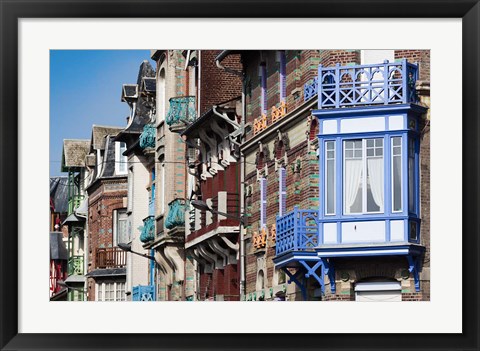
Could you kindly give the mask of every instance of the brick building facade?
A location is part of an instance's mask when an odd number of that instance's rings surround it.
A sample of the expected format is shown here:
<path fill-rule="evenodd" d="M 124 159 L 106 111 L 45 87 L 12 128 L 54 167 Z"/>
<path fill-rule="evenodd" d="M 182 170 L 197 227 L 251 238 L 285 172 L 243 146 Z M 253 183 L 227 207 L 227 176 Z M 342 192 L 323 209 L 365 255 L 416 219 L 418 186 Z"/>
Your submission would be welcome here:
<path fill-rule="evenodd" d="M 126 212 L 127 196 L 127 180 L 126 161 L 122 153 L 124 149 L 120 142 L 114 140 L 115 136 L 120 132 L 121 128 L 98 126 L 93 126 L 90 153 L 90 160 L 86 161 L 93 171 L 89 183 L 86 188 L 88 196 L 88 205 L 87 220 L 88 236 L 87 293 L 88 301 L 126 301 L 126 273 L 127 253 L 118 247 L 118 244 L 126 242 L 126 222 L 124 216 Z"/>
<path fill-rule="evenodd" d="M 282 70 L 278 52 L 246 52 L 242 57 L 247 81 L 246 112 L 246 121 L 252 125 L 252 132 L 245 135 L 242 151 L 245 155 L 245 203 L 248 220 L 245 238 L 246 264 L 246 300 L 252 300 L 280 298 L 303 300 L 299 287 L 294 284 L 286 284 L 285 275 L 275 267 L 274 261 L 276 244 L 276 218 L 280 210 L 281 172 L 285 172 L 285 212 L 292 211 L 295 206 L 301 209 L 319 209 L 319 178 L 323 176 L 319 168 L 319 156 L 317 135 L 319 131 L 318 122 L 311 112 L 318 107 L 317 94 L 308 99 L 303 95 L 309 93 L 303 86 L 311 84 L 318 74 L 318 66 L 349 66 L 374 63 L 363 61 L 368 55 L 360 50 L 285 51 L 286 82 L 283 94 L 280 75 Z M 420 292 L 415 289 L 414 279 L 404 257 L 332 259 L 335 263 L 336 294 L 327 289 L 322 293 L 318 281 L 311 276 L 302 283 L 309 299 L 336 300 L 355 300 L 355 287 L 358 282 L 373 281 L 380 277 L 398 282 L 402 300 L 429 300 L 429 116 L 427 111 L 419 121 L 420 166 L 421 246 L 425 247 L 419 270 Z M 417 92 L 421 106 L 429 106 L 429 52 L 416 50 L 392 50 L 388 54 L 391 61 L 405 59 L 418 65 Z M 280 117 L 275 118 L 275 108 L 280 109 L 282 97 L 286 106 Z M 292 277 L 298 271 L 294 268 L 287 268 Z M 325 274 L 325 284 L 329 285 L 329 277 Z M 262 74 L 267 76 L 262 84 Z M 262 64 L 266 67 L 262 73 Z"/>

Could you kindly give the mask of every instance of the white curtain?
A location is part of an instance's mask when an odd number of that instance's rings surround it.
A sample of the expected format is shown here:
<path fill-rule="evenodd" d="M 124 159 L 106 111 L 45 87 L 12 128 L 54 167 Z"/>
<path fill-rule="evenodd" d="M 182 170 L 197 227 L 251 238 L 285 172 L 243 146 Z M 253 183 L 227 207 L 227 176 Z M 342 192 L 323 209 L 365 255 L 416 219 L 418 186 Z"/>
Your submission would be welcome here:
<path fill-rule="evenodd" d="M 370 188 L 372 192 L 373 197 L 376 204 L 380 209 L 380 211 L 383 211 L 384 195 L 384 176 L 383 157 L 377 158 L 367 158 L 368 173 L 370 178 Z"/>
<path fill-rule="evenodd" d="M 362 159 L 346 159 L 345 162 L 345 192 L 346 212 L 348 213 L 350 212 L 350 208 L 353 204 L 355 200 L 361 183 L 362 169 Z"/>

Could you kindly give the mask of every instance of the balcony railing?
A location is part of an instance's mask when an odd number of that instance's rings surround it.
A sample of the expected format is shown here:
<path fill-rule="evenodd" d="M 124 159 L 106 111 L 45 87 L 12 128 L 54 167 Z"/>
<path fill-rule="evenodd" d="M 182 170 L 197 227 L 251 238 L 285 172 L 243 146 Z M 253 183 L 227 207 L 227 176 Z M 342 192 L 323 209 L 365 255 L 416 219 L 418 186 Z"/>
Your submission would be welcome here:
<path fill-rule="evenodd" d="M 149 148 L 154 148 L 155 146 L 156 132 L 156 127 L 152 124 L 146 124 L 139 138 L 139 142 L 140 148 L 144 149 Z"/>
<path fill-rule="evenodd" d="M 276 255 L 289 251 L 313 250 L 319 243 L 318 216 L 318 210 L 301 210 L 295 207 L 294 210 L 276 219 Z"/>
<path fill-rule="evenodd" d="M 180 97 L 170 98 L 170 108 L 168 113 L 166 117 L 166 123 L 170 126 L 178 124 L 182 124 L 187 125 L 196 119 L 195 96 L 184 96 Z"/>
<path fill-rule="evenodd" d="M 132 301 L 154 301 L 155 299 L 155 286 L 153 285 L 148 285 L 144 286 L 140 285 L 138 286 L 134 286 L 132 289 Z"/>
<path fill-rule="evenodd" d="M 315 77 L 311 83 L 308 83 L 304 85 L 304 101 L 306 101 L 317 95 L 318 91 L 318 77 Z"/>
<path fill-rule="evenodd" d="M 68 274 L 69 276 L 74 275 L 83 275 L 84 273 L 84 256 L 76 255 L 78 256 L 71 256 L 68 261 Z"/>
<path fill-rule="evenodd" d="M 306 101 L 318 93 L 318 109 L 335 108 L 371 105 L 383 105 L 401 103 L 417 103 L 418 99 L 415 89 L 415 84 L 418 77 L 418 69 L 417 65 L 409 63 L 404 59 L 400 62 L 391 63 L 387 60 L 380 64 L 367 65 L 324 67 L 320 65 L 318 70 L 319 74 L 316 80 L 304 86 L 304 100 Z"/>
<path fill-rule="evenodd" d="M 186 201 L 183 199 L 176 199 L 169 203 L 169 208 L 167 217 L 165 221 L 165 227 L 168 229 L 172 229 L 176 227 L 185 227 L 185 221 Z"/>
<path fill-rule="evenodd" d="M 122 250 L 118 247 L 114 247 L 110 248 L 96 248 L 96 268 L 100 269 L 109 268 L 118 268 L 126 266 L 126 260 L 127 252 Z"/>
<path fill-rule="evenodd" d="M 82 195 L 73 195 L 69 198 L 68 205 L 68 215 L 72 214 L 80 205 L 80 204 L 84 198 L 84 196 Z"/>
<path fill-rule="evenodd" d="M 143 220 L 144 225 L 142 226 L 144 227 L 140 227 L 141 229 L 140 241 L 144 243 L 154 240 L 155 236 L 155 216 L 151 215 L 147 217 Z"/>

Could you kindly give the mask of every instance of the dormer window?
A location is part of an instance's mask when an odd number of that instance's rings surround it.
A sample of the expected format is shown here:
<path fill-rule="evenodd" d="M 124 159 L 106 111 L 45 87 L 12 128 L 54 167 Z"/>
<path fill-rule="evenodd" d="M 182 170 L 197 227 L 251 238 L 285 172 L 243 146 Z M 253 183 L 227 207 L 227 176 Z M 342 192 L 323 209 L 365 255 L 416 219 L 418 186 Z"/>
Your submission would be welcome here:
<path fill-rule="evenodd" d="M 126 175 L 127 173 L 128 160 L 127 156 L 123 156 L 123 154 L 126 150 L 126 143 L 122 142 L 115 142 L 115 173 L 118 175 Z"/>

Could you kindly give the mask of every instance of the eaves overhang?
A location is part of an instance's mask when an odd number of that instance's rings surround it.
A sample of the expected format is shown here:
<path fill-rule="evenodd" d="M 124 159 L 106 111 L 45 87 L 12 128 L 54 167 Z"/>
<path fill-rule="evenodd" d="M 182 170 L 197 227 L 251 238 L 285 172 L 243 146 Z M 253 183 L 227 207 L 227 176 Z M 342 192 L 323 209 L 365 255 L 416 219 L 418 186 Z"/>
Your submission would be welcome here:
<path fill-rule="evenodd" d="M 428 108 L 417 104 L 407 103 L 409 104 L 397 104 L 383 105 L 367 106 L 343 108 L 325 109 L 315 109 L 311 112 L 315 117 L 319 118 L 352 117 L 356 117 L 369 116 L 374 114 L 391 113 L 407 113 L 412 112 L 420 115 L 427 112 Z"/>

